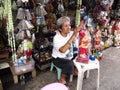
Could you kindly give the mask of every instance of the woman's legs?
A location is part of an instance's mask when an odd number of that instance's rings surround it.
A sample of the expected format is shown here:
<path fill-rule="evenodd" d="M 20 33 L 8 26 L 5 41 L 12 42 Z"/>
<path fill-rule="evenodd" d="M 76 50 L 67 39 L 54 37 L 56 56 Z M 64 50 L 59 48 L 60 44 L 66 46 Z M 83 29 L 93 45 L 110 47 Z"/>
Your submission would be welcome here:
<path fill-rule="evenodd" d="M 72 60 L 65 59 L 61 58 L 55 58 L 57 59 L 53 60 L 53 63 L 58 67 L 62 69 L 62 74 L 60 80 L 61 83 L 66 84 L 66 81 L 67 75 L 70 75 L 74 73 L 74 64 Z"/>
<path fill-rule="evenodd" d="M 69 86 L 67 84 L 66 79 L 67 75 L 63 74 L 62 74 L 60 79 L 59 82 L 67 86 L 68 90 L 70 90 Z"/>
<path fill-rule="evenodd" d="M 76 67 L 74 67 L 74 74 L 72 75 L 77 76 L 78 76 L 78 71 Z"/>
<path fill-rule="evenodd" d="M 68 77 L 64 74 L 61 74 L 61 76 L 59 82 L 65 84 L 66 84 L 66 77 Z"/>

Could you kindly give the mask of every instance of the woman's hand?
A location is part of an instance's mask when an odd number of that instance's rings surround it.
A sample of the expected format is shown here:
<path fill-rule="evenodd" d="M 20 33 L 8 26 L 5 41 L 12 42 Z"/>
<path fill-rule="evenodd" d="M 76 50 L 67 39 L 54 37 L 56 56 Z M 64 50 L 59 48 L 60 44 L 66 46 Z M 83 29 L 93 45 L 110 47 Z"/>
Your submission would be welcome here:
<path fill-rule="evenodd" d="M 77 34 L 80 30 L 81 26 L 80 25 L 74 29 L 74 33 L 73 33 L 76 37 Z"/>

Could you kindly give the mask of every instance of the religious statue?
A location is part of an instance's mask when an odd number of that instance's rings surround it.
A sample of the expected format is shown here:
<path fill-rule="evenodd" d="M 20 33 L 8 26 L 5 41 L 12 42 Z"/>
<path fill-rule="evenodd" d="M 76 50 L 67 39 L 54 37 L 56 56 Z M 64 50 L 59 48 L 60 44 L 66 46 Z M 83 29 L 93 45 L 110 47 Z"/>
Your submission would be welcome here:
<path fill-rule="evenodd" d="M 88 54 L 87 55 L 91 42 L 91 37 L 89 32 L 86 28 L 84 19 L 83 21 L 82 19 L 80 23 L 81 29 L 79 33 L 79 56 L 77 57 L 77 61 L 83 63 L 88 63 L 89 59 Z"/>
<path fill-rule="evenodd" d="M 99 49 L 101 49 L 100 45 L 101 39 L 101 31 L 99 27 L 100 26 L 97 26 L 95 32 L 94 31 L 95 38 L 94 45 L 95 49 L 101 50 Z"/>

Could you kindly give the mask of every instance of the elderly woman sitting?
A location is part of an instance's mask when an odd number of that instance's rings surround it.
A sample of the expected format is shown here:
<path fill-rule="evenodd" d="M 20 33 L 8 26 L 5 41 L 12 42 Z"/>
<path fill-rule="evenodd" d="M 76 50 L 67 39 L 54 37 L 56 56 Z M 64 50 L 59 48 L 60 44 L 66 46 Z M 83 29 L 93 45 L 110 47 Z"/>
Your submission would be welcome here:
<path fill-rule="evenodd" d="M 62 69 L 62 74 L 60 79 L 59 82 L 63 84 L 66 84 L 66 79 L 67 75 L 70 75 L 74 73 L 74 64 L 72 60 L 71 60 L 73 57 L 73 41 L 75 41 L 75 40 L 78 35 L 77 33 L 79 32 L 80 28 L 80 27 L 75 28 L 73 31 L 71 31 L 70 18 L 66 16 L 62 16 L 64 17 L 60 17 L 57 21 L 58 31 L 57 30 L 56 34 L 53 39 L 53 52 L 52 50 L 53 63 L 58 67 Z"/>

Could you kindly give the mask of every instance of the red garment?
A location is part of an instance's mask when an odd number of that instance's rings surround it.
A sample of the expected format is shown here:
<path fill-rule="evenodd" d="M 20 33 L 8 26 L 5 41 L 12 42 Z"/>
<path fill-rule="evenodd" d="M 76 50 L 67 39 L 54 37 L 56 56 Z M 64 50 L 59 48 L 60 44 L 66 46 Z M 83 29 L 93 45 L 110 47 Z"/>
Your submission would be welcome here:
<path fill-rule="evenodd" d="M 89 48 L 79 48 L 80 50 L 80 54 L 86 54 L 86 53 L 88 49 Z"/>
<path fill-rule="evenodd" d="M 95 45 L 99 45 L 100 43 L 100 41 L 95 41 Z"/>

